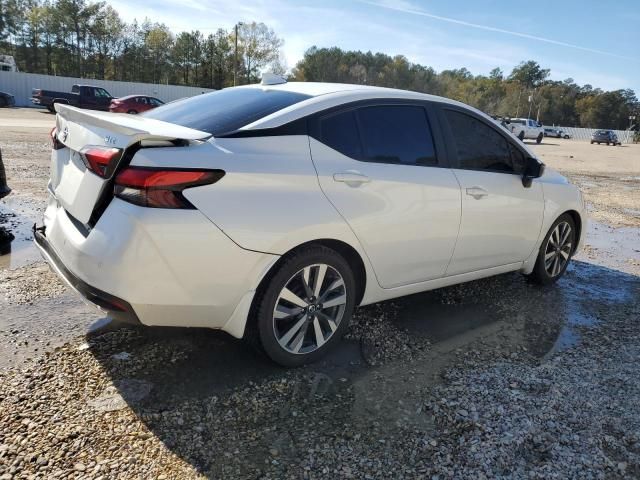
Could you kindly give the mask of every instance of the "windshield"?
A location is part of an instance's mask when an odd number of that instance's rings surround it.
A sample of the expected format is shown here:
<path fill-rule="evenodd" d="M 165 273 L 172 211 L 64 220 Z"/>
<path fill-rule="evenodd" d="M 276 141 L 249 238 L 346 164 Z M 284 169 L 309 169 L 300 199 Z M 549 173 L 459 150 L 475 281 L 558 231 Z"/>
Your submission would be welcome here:
<path fill-rule="evenodd" d="M 268 90 L 257 88 L 229 88 L 218 91 L 189 98 L 170 103 L 146 112 L 144 116 L 211 133 L 215 136 L 234 131 L 266 116 L 309 98 L 310 96 L 298 93 L 278 90 Z"/>

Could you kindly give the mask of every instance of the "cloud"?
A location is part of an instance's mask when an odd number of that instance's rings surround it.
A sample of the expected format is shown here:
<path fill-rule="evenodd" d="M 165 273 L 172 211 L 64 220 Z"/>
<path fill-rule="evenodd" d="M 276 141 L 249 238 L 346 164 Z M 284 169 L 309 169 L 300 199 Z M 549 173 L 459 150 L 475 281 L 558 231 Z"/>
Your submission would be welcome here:
<path fill-rule="evenodd" d="M 377 2 L 366 0 L 355 0 L 361 3 L 376 7 L 429 18 L 467 27 L 498 33 L 514 36 L 564 47 L 576 49 L 592 53 L 634 61 L 639 61 L 639 58 L 630 57 L 574 44 L 520 32 L 503 29 L 464 21 L 448 17 L 431 14 L 415 7 L 405 0 L 382 0 Z"/>

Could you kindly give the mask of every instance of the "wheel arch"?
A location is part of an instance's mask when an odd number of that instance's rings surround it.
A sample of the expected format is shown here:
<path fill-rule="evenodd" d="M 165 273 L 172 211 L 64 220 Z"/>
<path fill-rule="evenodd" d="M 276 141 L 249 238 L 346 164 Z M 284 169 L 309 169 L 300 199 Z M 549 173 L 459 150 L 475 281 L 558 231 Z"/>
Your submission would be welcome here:
<path fill-rule="evenodd" d="M 579 244 L 582 237 L 583 222 L 582 218 L 579 212 L 575 210 L 568 210 L 559 215 L 558 217 L 564 214 L 568 214 L 574 222 L 576 229 L 576 240 L 573 246 L 573 254 L 577 249 Z"/>
<path fill-rule="evenodd" d="M 284 261 L 290 256 L 301 249 L 314 245 L 321 245 L 331 249 L 338 253 L 347 261 L 351 268 L 355 278 L 357 288 L 356 305 L 359 305 L 364 295 L 366 287 L 366 280 L 367 278 L 365 265 L 361 256 L 355 248 L 343 241 L 335 239 L 325 238 L 307 241 L 290 249 L 281 256 L 271 267 L 261 280 L 256 290 L 258 292 L 263 289 L 273 275 Z"/>
<path fill-rule="evenodd" d="M 305 242 L 290 249 L 281 256 L 268 270 L 260 281 L 253 296 L 244 327 L 244 337 L 248 339 L 250 343 L 255 343 L 256 324 L 257 318 L 258 303 L 262 297 L 262 293 L 278 270 L 281 264 L 292 255 L 301 249 L 314 245 L 321 245 L 337 252 L 346 260 L 351 267 L 355 277 L 357 290 L 355 306 L 358 306 L 363 299 L 366 287 L 366 268 L 362 258 L 355 248 L 343 241 L 329 238 L 322 238 Z"/>

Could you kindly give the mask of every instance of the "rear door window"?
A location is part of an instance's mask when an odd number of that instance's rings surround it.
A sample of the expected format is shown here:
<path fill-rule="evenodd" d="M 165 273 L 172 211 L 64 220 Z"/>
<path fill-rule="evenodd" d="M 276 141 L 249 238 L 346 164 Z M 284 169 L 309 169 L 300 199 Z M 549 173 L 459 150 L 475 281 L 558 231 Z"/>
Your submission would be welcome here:
<path fill-rule="evenodd" d="M 362 150 L 355 110 L 350 110 L 331 115 L 323 118 L 320 122 L 321 137 L 323 143 L 346 156 L 356 159 L 362 159 Z"/>
<path fill-rule="evenodd" d="M 422 106 L 394 105 L 362 107 L 358 112 L 363 148 L 363 161 L 391 163 L 432 166 L 437 165 L 434 145 L 425 110 Z"/>
<path fill-rule="evenodd" d="M 437 166 L 437 159 L 431 130 L 425 110 L 422 106 L 412 105 L 378 105 L 362 107 L 342 112 L 322 118 L 320 122 L 320 136 L 323 143 L 345 155 L 361 161 L 383 163 L 431 166 Z"/>

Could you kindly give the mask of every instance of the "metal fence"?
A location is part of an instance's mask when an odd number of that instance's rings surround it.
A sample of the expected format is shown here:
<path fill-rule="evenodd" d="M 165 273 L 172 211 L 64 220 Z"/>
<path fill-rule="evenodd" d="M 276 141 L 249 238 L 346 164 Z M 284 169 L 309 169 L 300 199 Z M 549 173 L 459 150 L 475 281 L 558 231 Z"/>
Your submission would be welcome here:
<path fill-rule="evenodd" d="M 131 82 L 125 82 L 64 77 L 17 72 L 8 72 L 0 71 L 0 91 L 6 92 L 15 96 L 16 106 L 32 106 L 31 99 L 32 89 L 39 88 L 50 90 L 69 92 L 74 84 L 88 84 L 103 87 L 113 96 L 118 97 L 134 94 L 142 94 L 156 97 L 167 102 L 212 91 L 211 89 L 192 87 Z"/>
<path fill-rule="evenodd" d="M 578 128 L 572 127 L 554 126 L 552 127 L 563 131 L 569 134 L 572 138 L 580 140 L 589 140 L 594 132 L 601 129 Z M 616 134 L 618 138 L 621 143 L 633 143 L 634 132 L 629 130 L 613 130 Z M 546 124 L 545 127 L 550 128 Z"/>

